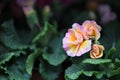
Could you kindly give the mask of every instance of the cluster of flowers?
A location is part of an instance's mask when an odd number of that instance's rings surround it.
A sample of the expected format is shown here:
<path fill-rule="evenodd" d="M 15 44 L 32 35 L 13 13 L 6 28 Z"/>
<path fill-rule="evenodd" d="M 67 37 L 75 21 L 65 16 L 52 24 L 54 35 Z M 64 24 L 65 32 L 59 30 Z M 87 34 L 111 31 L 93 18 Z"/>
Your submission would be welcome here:
<path fill-rule="evenodd" d="M 80 25 L 77 23 L 75 23 L 73 24 L 71 29 L 68 29 L 68 31 L 63 39 L 63 47 L 66 52 L 68 56 L 74 57 L 76 56 L 80 56 L 90 51 L 90 57 L 93 58 L 99 58 L 103 56 L 103 52 L 104 48 L 103 46 L 97 43 L 99 38 L 100 38 L 100 34 L 101 28 L 95 21 L 91 20 L 88 20 L 84 21 L 82 25 Z"/>

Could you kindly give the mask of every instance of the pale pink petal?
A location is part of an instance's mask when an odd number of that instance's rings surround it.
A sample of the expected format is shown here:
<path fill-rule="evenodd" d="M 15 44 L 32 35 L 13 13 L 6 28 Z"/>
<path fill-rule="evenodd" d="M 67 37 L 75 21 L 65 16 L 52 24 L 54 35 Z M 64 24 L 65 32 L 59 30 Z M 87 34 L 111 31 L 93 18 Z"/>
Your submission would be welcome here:
<path fill-rule="evenodd" d="M 85 26 L 90 24 L 90 22 L 91 21 L 87 20 L 83 22 L 82 25 L 82 26 L 86 28 L 87 27 Z"/>
<path fill-rule="evenodd" d="M 76 32 L 82 35 L 84 39 L 88 39 L 88 37 L 87 37 L 85 32 L 86 32 L 84 28 L 85 27 L 83 27 L 77 23 L 75 23 L 72 25 L 72 29 L 76 31 L 74 32 Z"/>
<path fill-rule="evenodd" d="M 76 32 L 75 31 L 76 41 L 72 42 L 75 44 L 78 44 L 83 42 L 83 36 L 80 34 Z"/>
<path fill-rule="evenodd" d="M 98 25 L 97 24 L 94 20 L 89 21 L 91 20 L 87 20 L 83 22 L 82 26 L 86 28 L 89 27 L 95 27 L 99 30 L 97 31 L 101 31 L 101 27 Z"/>
<path fill-rule="evenodd" d="M 94 38 L 93 37 L 97 40 L 101 37 L 100 36 L 101 27 L 98 25 L 97 24 L 94 20 L 89 21 L 91 20 L 87 20 L 83 22 L 82 26 L 85 27 L 87 36 L 90 38 Z"/>
<path fill-rule="evenodd" d="M 74 57 L 76 54 L 76 45 L 74 45 L 67 50 L 66 51 L 68 56 Z"/>
<path fill-rule="evenodd" d="M 99 30 L 97 31 L 101 31 L 102 27 L 101 29 L 101 25 L 100 27 L 96 22 L 92 20 L 92 21 L 97 29 Z"/>
<path fill-rule="evenodd" d="M 75 34 L 75 32 L 71 29 L 69 29 L 65 36 L 66 37 L 72 40 L 75 40 L 76 39 Z"/>
<path fill-rule="evenodd" d="M 66 50 L 71 47 L 72 47 L 76 40 L 77 40 L 76 37 L 75 32 L 71 29 L 69 29 L 65 36 L 65 38 L 64 36 L 62 43 L 63 41 L 63 46 L 64 50 Z"/>

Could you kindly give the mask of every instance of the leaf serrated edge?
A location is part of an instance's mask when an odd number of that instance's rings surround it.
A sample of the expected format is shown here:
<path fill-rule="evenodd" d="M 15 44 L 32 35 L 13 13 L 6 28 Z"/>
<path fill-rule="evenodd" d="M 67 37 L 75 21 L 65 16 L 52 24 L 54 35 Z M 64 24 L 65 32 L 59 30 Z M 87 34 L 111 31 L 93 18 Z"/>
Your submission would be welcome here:
<path fill-rule="evenodd" d="M 88 63 L 88 64 L 98 65 L 99 64 L 109 63 L 113 61 L 111 59 L 86 59 L 82 61 L 82 63 Z M 100 61 L 100 62 L 97 62 L 97 61 Z M 95 61 L 96 61 L 96 62 Z M 97 63 L 96 63 L 97 62 Z"/>
<path fill-rule="evenodd" d="M 0 62 L 0 66 L 1 64 L 4 64 L 9 61 L 12 57 L 15 54 L 12 52 L 11 53 L 8 53 L 8 54 L 12 54 L 7 57 L 7 59 L 4 60 L 2 62 Z M 7 53 L 6 54 L 7 54 Z"/>

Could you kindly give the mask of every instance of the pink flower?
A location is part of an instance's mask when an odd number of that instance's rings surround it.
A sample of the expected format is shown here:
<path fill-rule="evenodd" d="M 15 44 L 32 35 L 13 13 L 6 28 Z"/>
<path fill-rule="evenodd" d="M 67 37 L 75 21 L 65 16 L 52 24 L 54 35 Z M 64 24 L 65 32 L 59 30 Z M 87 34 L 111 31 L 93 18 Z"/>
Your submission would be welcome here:
<path fill-rule="evenodd" d="M 67 55 L 72 57 L 76 56 L 80 56 L 86 53 L 91 50 L 92 40 L 95 39 L 95 43 L 100 37 L 100 35 L 101 27 L 98 25 L 97 24 L 95 21 L 86 20 L 82 25 L 82 26 L 77 23 L 74 23 L 72 26 L 72 28 L 68 30 L 68 31 L 63 39 L 63 47 L 67 54 Z M 90 53 L 90 57 L 93 58 L 98 58 L 102 57 L 104 48 L 102 45 L 98 45 L 93 43 L 93 49 Z"/>
<path fill-rule="evenodd" d="M 117 17 L 117 15 L 113 12 L 111 10 L 110 6 L 107 4 L 101 4 L 103 5 L 99 5 L 98 10 L 100 14 L 101 18 L 101 23 L 105 24 L 111 21 L 114 21 Z"/>
<path fill-rule="evenodd" d="M 63 47 L 67 54 L 67 55 L 72 57 L 76 56 L 80 56 L 91 50 L 91 39 L 90 41 L 86 35 L 86 34 L 84 29 L 85 28 L 80 25 L 76 23 L 75 22 L 72 26 L 72 29 L 69 29 L 64 38 L 63 39 Z"/>
<path fill-rule="evenodd" d="M 93 58 L 99 58 L 103 56 L 103 52 L 104 48 L 102 45 L 95 44 L 94 43 L 93 48 L 90 52 L 90 57 Z"/>
<path fill-rule="evenodd" d="M 99 25 L 97 25 L 95 21 L 94 21 L 87 20 L 83 22 L 82 26 L 85 28 L 86 34 L 89 38 L 95 38 L 93 39 L 98 40 L 100 38 L 100 34 L 101 28 Z"/>

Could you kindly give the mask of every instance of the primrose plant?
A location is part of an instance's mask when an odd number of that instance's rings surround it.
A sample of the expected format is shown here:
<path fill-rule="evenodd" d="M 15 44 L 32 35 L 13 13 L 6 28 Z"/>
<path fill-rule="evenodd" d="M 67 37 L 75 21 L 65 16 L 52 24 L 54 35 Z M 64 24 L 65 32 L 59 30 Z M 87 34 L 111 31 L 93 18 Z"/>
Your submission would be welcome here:
<path fill-rule="evenodd" d="M 98 43 L 98 39 L 100 38 L 100 34 L 101 28 L 95 21 L 85 20 L 87 21 L 84 21 L 82 25 L 77 24 L 79 23 L 75 23 L 72 25 L 72 29 L 68 29 L 68 31 L 63 39 L 63 47 L 66 52 L 68 56 L 74 57 L 76 56 L 80 56 L 88 52 L 89 50 L 90 52 L 90 57 L 93 58 L 99 58 L 103 56 L 103 53 L 104 47 Z"/>
<path fill-rule="evenodd" d="M 118 71 L 119 71 L 119 66 L 118 68 L 119 62 L 116 62 L 115 54 L 117 50 L 116 50 L 115 46 L 114 46 L 108 50 L 105 49 L 105 47 L 108 48 L 107 47 L 106 45 L 104 48 L 104 46 L 100 44 L 101 42 L 105 44 L 104 42 L 105 40 L 105 36 L 104 39 L 102 38 L 104 35 L 101 36 L 101 33 L 102 27 L 97 24 L 96 21 L 92 20 L 87 20 L 83 22 L 82 25 L 78 24 L 79 23 L 74 23 L 72 26 L 72 28 L 68 29 L 68 31 L 63 38 L 62 42 L 64 51 L 65 51 L 68 56 L 68 61 L 72 63 L 71 64 L 65 71 L 65 79 L 68 80 L 90 80 L 88 79 L 95 80 L 100 80 L 113 79 L 116 75 L 120 74 Z M 99 39 L 101 38 L 100 37 L 104 40 L 103 41 Z"/>

